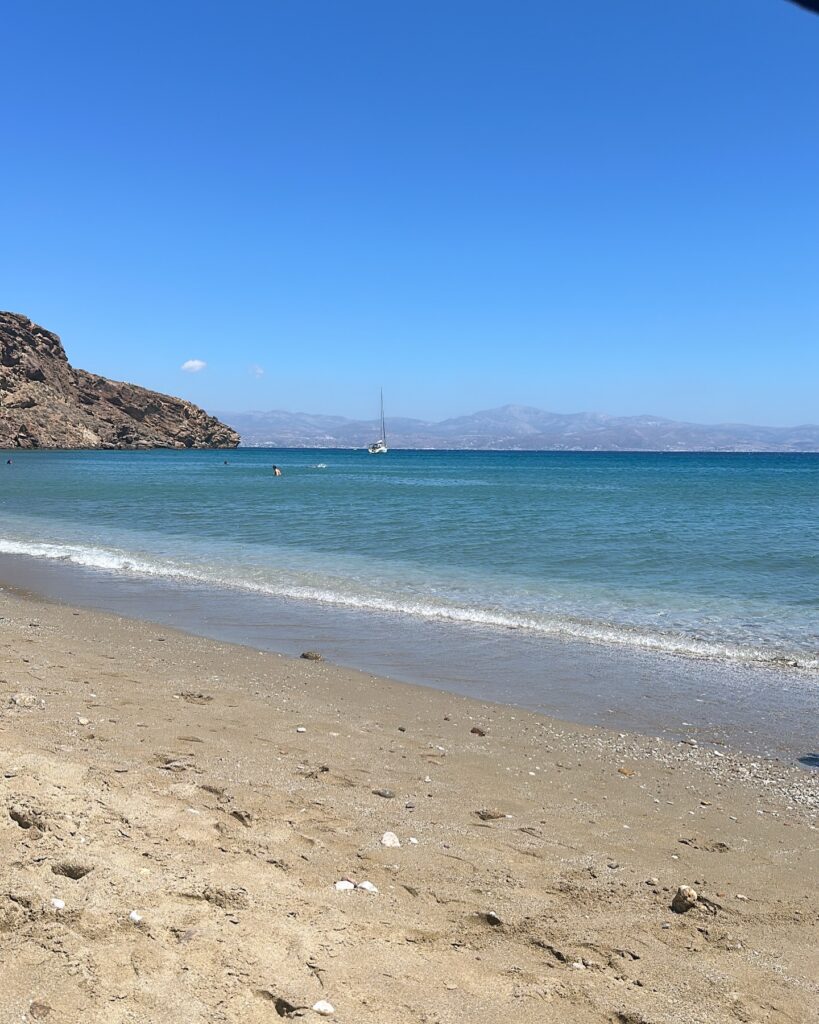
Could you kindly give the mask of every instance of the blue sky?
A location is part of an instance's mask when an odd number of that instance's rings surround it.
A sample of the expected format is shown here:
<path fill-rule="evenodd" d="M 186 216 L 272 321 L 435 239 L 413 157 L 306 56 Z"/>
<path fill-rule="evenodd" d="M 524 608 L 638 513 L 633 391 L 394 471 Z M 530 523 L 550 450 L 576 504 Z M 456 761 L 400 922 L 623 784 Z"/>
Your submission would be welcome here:
<path fill-rule="evenodd" d="M 819 19 L 784 0 L 622 0 L 529 0 L 234 0 L 15 2 L 5 5 L 2 110 L 0 307 L 22 312 L 61 334 L 74 365 L 184 396 L 215 410 L 283 408 L 374 416 L 382 383 L 390 413 L 438 418 L 515 401 L 560 411 L 650 412 L 682 419 L 780 424 L 819 421 Z M 189 359 L 207 364 L 195 373 L 179 369 Z"/>

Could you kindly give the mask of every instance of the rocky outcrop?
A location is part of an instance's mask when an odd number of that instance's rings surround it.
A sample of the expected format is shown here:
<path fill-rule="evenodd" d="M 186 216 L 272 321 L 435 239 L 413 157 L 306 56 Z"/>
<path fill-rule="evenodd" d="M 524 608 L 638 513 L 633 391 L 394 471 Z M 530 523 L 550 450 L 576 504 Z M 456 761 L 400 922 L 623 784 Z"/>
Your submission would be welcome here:
<path fill-rule="evenodd" d="M 115 382 L 70 366 L 59 337 L 19 314 L 0 311 L 0 448 L 83 448 L 106 449 L 141 448 L 233 448 L 239 443 L 239 434 L 192 403 L 126 383 Z"/>

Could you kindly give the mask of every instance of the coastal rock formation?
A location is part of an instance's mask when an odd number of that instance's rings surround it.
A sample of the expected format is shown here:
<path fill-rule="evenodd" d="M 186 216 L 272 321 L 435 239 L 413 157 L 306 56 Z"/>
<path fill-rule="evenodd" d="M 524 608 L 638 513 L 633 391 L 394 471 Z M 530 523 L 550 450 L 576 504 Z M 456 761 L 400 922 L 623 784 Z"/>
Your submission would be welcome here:
<path fill-rule="evenodd" d="M 116 382 L 70 366 L 59 337 L 19 314 L 0 311 L 0 448 L 82 448 L 105 449 L 142 448 L 234 448 L 239 442 L 239 434 L 192 403 L 126 383 Z"/>

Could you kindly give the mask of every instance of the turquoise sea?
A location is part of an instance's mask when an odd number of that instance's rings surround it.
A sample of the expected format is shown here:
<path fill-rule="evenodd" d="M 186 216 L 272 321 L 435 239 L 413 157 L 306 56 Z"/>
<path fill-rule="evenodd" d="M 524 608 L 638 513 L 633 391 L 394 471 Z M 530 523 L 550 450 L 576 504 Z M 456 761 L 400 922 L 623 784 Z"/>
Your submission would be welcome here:
<path fill-rule="evenodd" d="M 698 657 L 797 664 L 803 669 L 819 669 L 819 455 L 554 453 L 394 451 L 382 458 L 355 451 L 241 449 L 234 452 L 16 452 L 0 480 L 0 552 L 30 554 L 123 573 L 196 580 L 295 599 L 489 627 L 509 628 Z M 282 465 L 284 476 L 273 478 L 272 462 Z"/>
<path fill-rule="evenodd" d="M 229 452 L 10 452 L 3 457 L 0 493 L 0 556 L 24 557 L 31 564 L 73 566 L 100 583 L 116 579 L 158 586 L 210 594 L 211 620 L 263 621 L 357 622 L 362 649 L 377 635 L 378 658 L 403 637 L 401 664 L 391 674 L 449 685 L 441 665 L 457 658 L 487 661 L 494 637 L 504 645 L 504 665 L 525 651 L 529 666 L 484 692 L 534 705 L 545 669 L 529 670 L 544 650 L 572 650 L 573 666 L 588 655 L 596 673 L 615 656 L 657 656 L 679 676 L 679 666 L 720 665 L 776 669 L 767 691 L 791 677 L 803 691 L 819 682 L 819 454 L 661 454 L 395 451 L 376 457 L 358 451 L 241 449 Z M 411 664 L 412 638 L 436 646 L 436 672 Z M 265 619 L 265 600 L 282 611 Z M 370 657 L 358 661 L 383 670 L 385 664 Z M 251 642 L 268 642 L 260 625 Z"/>

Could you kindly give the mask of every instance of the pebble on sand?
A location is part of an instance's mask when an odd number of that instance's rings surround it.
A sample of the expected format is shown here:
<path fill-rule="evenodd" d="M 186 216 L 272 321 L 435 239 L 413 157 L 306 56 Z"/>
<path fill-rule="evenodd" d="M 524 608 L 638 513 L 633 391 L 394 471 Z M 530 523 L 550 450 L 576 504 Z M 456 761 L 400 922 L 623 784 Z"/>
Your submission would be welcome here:
<path fill-rule="evenodd" d="M 349 891 L 355 889 L 355 883 L 352 882 L 346 879 L 343 879 L 336 882 L 334 887 L 338 891 Z"/>
<path fill-rule="evenodd" d="M 38 708 L 45 709 L 45 701 L 39 698 L 34 695 L 21 692 L 14 694 L 9 697 L 7 702 L 9 706 L 15 706 L 28 709 Z"/>
<path fill-rule="evenodd" d="M 61 910 L 65 908 L 65 901 L 59 898 L 52 898 L 50 902 L 52 907 L 56 910 Z"/>
<path fill-rule="evenodd" d="M 318 1000 L 312 1007 L 313 1011 L 323 1016 L 332 1016 L 335 1012 L 333 1005 L 326 1000 Z"/>
<path fill-rule="evenodd" d="M 685 913 L 696 905 L 698 898 L 696 890 L 686 885 L 679 887 L 672 901 L 671 908 L 675 913 Z"/>
<path fill-rule="evenodd" d="M 129 919 L 132 923 L 137 924 L 141 923 L 143 919 L 141 915 L 135 910 L 132 910 L 129 915 Z"/>
<path fill-rule="evenodd" d="M 295 729 L 297 733 L 306 733 L 307 729 L 303 726 L 299 726 Z"/>
<path fill-rule="evenodd" d="M 386 847 L 397 848 L 401 848 L 401 843 L 395 832 L 388 831 L 383 834 L 380 844 Z"/>
<path fill-rule="evenodd" d="M 360 889 L 374 895 L 378 894 L 379 890 L 374 884 L 369 881 L 365 880 L 358 884 L 356 888 Z"/>
<path fill-rule="evenodd" d="M 482 808 L 473 812 L 483 821 L 488 821 L 506 818 L 507 817 L 506 813 L 494 808 Z"/>

